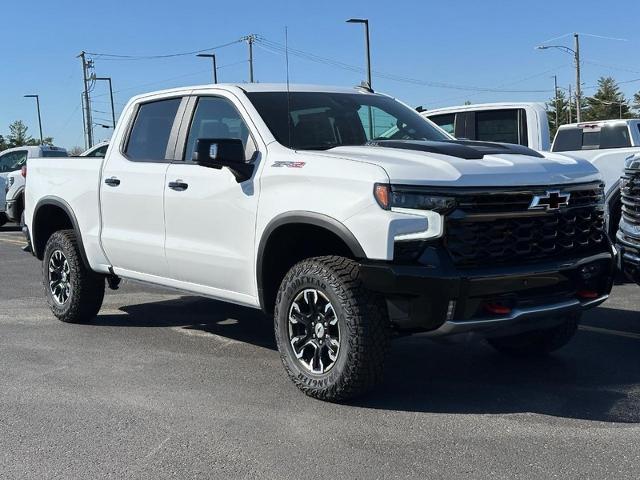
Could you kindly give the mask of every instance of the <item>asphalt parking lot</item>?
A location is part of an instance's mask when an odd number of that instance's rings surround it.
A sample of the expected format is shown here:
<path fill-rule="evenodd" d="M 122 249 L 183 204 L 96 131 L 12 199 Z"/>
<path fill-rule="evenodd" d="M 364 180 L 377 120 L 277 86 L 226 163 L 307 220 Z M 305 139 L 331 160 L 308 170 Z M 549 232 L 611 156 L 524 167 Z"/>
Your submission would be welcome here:
<path fill-rule="evenodd" d="M 418 336 L 394 340 L 385 383 L 378 390 L 347 405 L 328 404 L 303 396 L 285 376 L 275 346 L 270 321 L 258 312 L 176 292 L 125 282 L 119 291 L 109 291 L 99 316 L 91 325 L 67 325 L 55 320 L 48 310 L 40 288 L 40 262 L 21 251 L 22 237 L 16 228 L 0 227 L 0 472 L 1 478 L 293 478 L 636 478 L 640 477 L 640 287 L 630 284 L 616 285 L 611 300 L 587 314 L 576 338 L 568 347 L 545 359 L 518 361 L 500 356 L 482 342 L 468 337 L 438 343 Z"/>

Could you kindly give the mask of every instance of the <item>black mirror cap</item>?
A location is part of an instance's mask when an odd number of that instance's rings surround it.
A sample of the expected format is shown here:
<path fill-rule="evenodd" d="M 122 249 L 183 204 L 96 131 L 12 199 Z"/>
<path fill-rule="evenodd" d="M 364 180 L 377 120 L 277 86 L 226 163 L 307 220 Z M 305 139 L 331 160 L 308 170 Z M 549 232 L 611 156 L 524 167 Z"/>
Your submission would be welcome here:
<path fill-rule="evenodd" d="M 248 180 L 253 174 L 254 164 L 246 163 L 244 145 L 240 139 L 232 139 L 228 138 L 218 139 L 207 138 L 209 139 L 198 139 L 196 145 L 193 155 L 192 160 L 200 166 L 217 169 L 228 168 L 234 175 L 238 183 Z"/>

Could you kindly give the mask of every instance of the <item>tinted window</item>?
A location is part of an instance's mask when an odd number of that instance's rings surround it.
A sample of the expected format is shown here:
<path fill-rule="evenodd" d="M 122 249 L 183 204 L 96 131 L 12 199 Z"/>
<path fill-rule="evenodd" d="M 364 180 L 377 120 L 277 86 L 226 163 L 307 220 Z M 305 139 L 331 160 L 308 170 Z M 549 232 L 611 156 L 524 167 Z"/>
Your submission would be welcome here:
<path fill-rule="evenodd" d="M 553 152 L 574 151 L 631 147 L 631 141 L 628 129 L 626 125 L 613 125 L 615 126 L 593 127 L 578 127 L 567 129 L 559 130 L 556 136 L 553 147 Z"/>
<path fill-rule="evenodd" d="M 476 112 L 476 139 L 482 141 L 488 141 L 519 144 L 520 142 L 519 129 L 518 110 L 511 109 L 509 110 L 500 110 L 480 111 Z"/>
<path fill-rule="evenodd" d="M 105 157 L 106 151 L 107 151 L 108 145 L 104 145 L 94 150 L 87 155 L 87 156 L 92 157 Z"/>
<path fill-rule="evenodd" d="M 68 157 L 68 153 L 64 150 L 43 150 L 42 153 L 42 157 Z"/>
<path fill-rule="evenodd" d="M 435 123 L 441 128 L 451 135 L 455 135 L 455 119 L 456 115 L 454 113 L 450 114 L 446 114 L 429 116 L 428 118 Z"/>
<path fill-rule="evenodd" d="M 191 160 L 198 139 L 241 139 L 245 148 L 245 158 L 251 158 L 255 150 L 254 144 L 249 134 L 249 130 L 239 113 L 231 102 L 223 98 L 217 97 L 201 97 L 198 102 L 189 132 L 184 159 Z"/>
<path fill-rule="evenodd" d="M 140 105 L 133 127 L 131 131 L 125 153 L 132 160 L 165 160 L 168 142 L 176 114 L 181 101 L 180 97 L 171 99 L 152 102 Z"/>
<path fill-rule="evenodd" d="M 27 159 L 27 151 L 14 151 L 0 156 L 0 172 L 11 172 L 20 169 Z"/>
<path fill-rule="evenodd" d="M 415 111 L 386 96 L 370 94 L 314 92 L 292 92 L 288 98 L 287 92 L 249 92 L 248 96 L 278 142 L 290 148 L 321 150 L 347 145 L 362 145 L 372 139 L 421 140 L 449 140 L 444 134 L 435 128 Z"/>

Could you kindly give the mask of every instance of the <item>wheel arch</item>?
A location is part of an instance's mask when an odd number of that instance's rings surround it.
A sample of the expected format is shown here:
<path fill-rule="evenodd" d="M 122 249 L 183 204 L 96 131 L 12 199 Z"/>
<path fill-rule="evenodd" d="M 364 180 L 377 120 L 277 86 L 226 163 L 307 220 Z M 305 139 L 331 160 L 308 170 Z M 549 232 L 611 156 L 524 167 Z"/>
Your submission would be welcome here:
<path fill-rule="evenodd" d="M 77 219 L 70 205 L 64 200 L 58 197 L 52 196 L 46 196 L 39 200 L 34 210 L 31 227 L 32 245 L 34 255 L 41 260 L 43 259 L 45 246 L 51 235 L 57 231 L 67 229 L 72 229 L 75 233 L 82 260 L 85 266 L 90 269 L 90 265 L 87 258 L 82 239 L 81 233 Z"/>
<path fill-rule="evenodd" d="M 344 255 L 354 259 L 367 258 L 364 250 L 352 232 L 343 224 L 334 218 L 320 213 L 305 211 L 294 211 L 281 214 L 272 219 L 264 230 L 260 240 L 257 255 L 256 269 L 258 293 L 261 308 L 266 312 L 272 312 L 279 284 L 276 277 L 283 277 L 291 266 L 303 258 L 295 253 L 304 252 L 306 248 L 299 249 L 291 255 L 276 269 L 271 257 L 279 251 L 276 244 L 283 234 L 297 231 L 302 232 L 313 232 L 321 236 L 320 240 L 327 242 L 323 247 L 329 250 L 335 249 L 335 252 L 327 252 L 320 248 L 313 256 L 331 253 Z M 319 245 L 304 243 L 310 253 Z M 278 285 L 273 285 L 275 275 Z M 280 250 L 287 250 L 282 246 Z"/>

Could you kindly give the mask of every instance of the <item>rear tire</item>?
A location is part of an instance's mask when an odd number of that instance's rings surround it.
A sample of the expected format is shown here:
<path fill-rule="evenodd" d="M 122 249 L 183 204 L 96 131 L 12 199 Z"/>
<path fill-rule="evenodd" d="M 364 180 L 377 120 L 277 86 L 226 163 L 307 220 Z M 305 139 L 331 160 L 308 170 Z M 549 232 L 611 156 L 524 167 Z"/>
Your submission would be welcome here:
<path fill-rule="evenodd" d="M 76 235 L 73 230 L 56 231 L 48 240 L 45 248 L 43 260 L 43 285 L 47 301 L 53 313 L 59 320 L 69 323 L 86 323 L 93 319 L 99 311 L 103 301 L 105 286 L 104 277 L 99 275 L 87 268 L 82 259 Z"/>
<path fill-rule="evenodd" d="M 365 289 L 360 282 L 358 264 L 352 260 L 336 256 L 327 256 L 307 259 L 293 266 L 282 281 L 277 297 L 274 316 L 276 341 L 285 370 L 295 385 L 307 395 L 326 401 L 341 401 L 361 394 L 373 388 L 382 378 L 385 359 L 389 343 L 389 324 L 386 306 L 381 296 Z"/>
<path fill-rule="evenodd" d="M 5 213 L 4 212 L 0 212 L 0 227 L 6 224 L 8 220 L 8 219 Z"/>
<path fill-rule="evenodd" d="M 488 343 L 499 352 L 513 356 L 533 356 L 546 355 L 563 347 L 571 340 L 576 332 L 580 318 L 580 314 L 575 314 L 566 317 L 561 325 L 555 327 L 532 331 L 510 336 L 490 338 L 486 339 Z"/>

